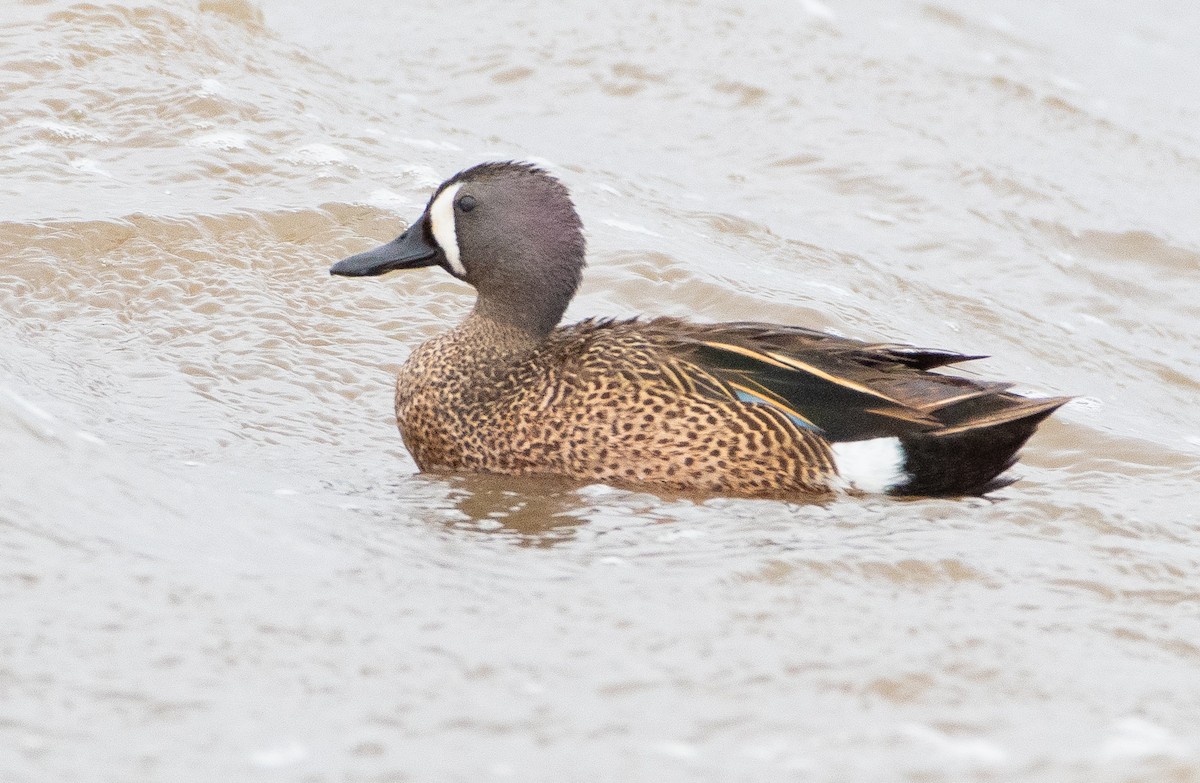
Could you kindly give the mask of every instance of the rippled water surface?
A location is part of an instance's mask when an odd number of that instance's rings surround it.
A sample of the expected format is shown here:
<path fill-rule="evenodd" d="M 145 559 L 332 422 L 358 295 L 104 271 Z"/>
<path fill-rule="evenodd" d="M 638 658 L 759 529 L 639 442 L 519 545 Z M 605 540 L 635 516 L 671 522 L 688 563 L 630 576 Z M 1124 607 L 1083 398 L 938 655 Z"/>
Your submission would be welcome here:
<path fill-rule="evenodd" d="M 1200 12 L 1192 3 L 745 2 L 470 2 L 452 4 L 183 0 L 144 4 L 11 1 L 0 16 L 0 615 L 0 777 L 7 781 L 802 780 L 1200 780 L 1200 136 Z M 541 160 L 570 185 L 589 231 L 590 270 L 568 318 L 645 313 L 804 324 L 848 335 L 992 354 L 974 370 L 1039 394 L 1078 394 L 1027 447 L 1017 484 L 982 500 L 844 498 L 823 505 L 665 496 L 548 481 L 416 474 L 391 421 L 391 376 L 415 344 L 464 315 L 470 291 L 434 269 L 369 280 L 330 279 L 329 263 L 397 234 L 450 172 L 494 156 Z"/>

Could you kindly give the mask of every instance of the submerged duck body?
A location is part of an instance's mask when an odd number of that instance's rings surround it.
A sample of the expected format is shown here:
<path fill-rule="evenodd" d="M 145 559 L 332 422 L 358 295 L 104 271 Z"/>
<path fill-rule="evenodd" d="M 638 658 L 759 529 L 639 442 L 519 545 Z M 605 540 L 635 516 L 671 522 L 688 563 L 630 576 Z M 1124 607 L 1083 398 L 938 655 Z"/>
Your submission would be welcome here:
<path fill-rule="evenodd" d="M 843 489 L 906 495 L 978 494 L 1008 483 L 1001 476 L 1038 425 L 1069 398 L 1029 399 L 1006 391 L 1008 384 L 980 382 L 931 370 L 976 357 L 899 345 L 864 343 L 797 327 L 758 323 L 697 324 L 677 319 L 588 320 L 564 327 L 557 326 L 579 283 L 584 263 L 582 226 L 565 188 L 545 171 L 523 163 L 484 163 L 456 174 L 436 190 L 423 214 L 397 240 L 334 264 L 333 275 L 361 276 L 435 265 L 477 288 L 476 307 L 462 323 L 416 348 L 397 378 L 396 415 L 402 438 L 420 469 L 544 475 L 666 489 L 780 498 Z"/>

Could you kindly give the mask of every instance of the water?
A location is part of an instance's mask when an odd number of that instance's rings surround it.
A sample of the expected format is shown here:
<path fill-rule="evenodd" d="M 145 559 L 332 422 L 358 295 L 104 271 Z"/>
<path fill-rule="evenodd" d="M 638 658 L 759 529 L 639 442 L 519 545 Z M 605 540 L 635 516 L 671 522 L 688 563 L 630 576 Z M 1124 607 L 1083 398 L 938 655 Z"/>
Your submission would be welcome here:
<path fill-rule="evenodd" d="M 1082 780 L 1200 779 L 1200 525 L 1194 496 L 1200 472 L 1200 304 L 1200 70 L 1193 5 L 818 3 L 471 3 L 436 6 L 225 1 L 86 5 L 12 2 L 0 27 L 0 440 L 0 769 L 6 782 L 54 780 Z M 444 176 L 484 158 L 544 160 L 570 185 L 589 231 L 591 268 L 569 316 L 671 314 L 705 320 L 762 319 L 991 355 L 976 371 L 1038 393 L 1080 395 L 1041 429 L 1026 451 L 1019 483 L 985 500 L 842 499 L 824 505 L 656 495 L 548 481 L 416 474 L 391 422 L 390 377 L 415 343 L 460 318 L 471 302 L 464 287 L 433 269 L 377 280 L 330 279 L 329 263 L 395 235 Z"/>

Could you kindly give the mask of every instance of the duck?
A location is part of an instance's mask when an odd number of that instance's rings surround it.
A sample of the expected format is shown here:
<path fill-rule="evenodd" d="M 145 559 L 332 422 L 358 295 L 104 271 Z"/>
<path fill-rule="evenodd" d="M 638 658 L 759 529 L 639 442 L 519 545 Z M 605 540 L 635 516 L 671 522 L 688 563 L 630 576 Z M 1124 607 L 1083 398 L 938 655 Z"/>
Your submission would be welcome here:
<path fill-rule="evenodd" d="M 656 491 L 771 498 L 802 498 L 836 493 L 935 496 L 982 495 L 1013 482 L 1005 473 L 1040 424 L 1070 397 L 1031 398 L 1012 392 L 1010 383 L 975 380 L 938 369 L 982 356 L 847 338 L 799 326 L 754 322 L 701 323 L 675 317 L 589 318 L 566 326 L 560 323 L 582 280 L 586 249 L 582 221 L 564 184 L 541 166 L 519 161 L 488 161 L 457 172 L 434 190 L 422 214 L 396 239 L 333 264 L 330 274 L 355 278 L 434 266 L 476 289 L 474 307 L 462 322 L 415 347 L 396 378 L 395 415 L 403 442 L 421 472 L 549 476 Z"/>

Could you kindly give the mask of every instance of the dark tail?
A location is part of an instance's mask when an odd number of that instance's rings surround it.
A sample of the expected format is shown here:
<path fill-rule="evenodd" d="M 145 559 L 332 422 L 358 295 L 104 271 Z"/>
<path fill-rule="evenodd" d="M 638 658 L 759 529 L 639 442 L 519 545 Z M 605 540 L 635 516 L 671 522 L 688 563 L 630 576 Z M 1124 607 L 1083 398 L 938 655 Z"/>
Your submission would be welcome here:
<path fill-rule="evenodd" d="M 1007 404 L 992 407 L 981 400 L 974 400 L 936 412 L 945 426 L 935 431 L 900 436 L 906 456 L 905 469 L 911 479 L 905 484 L 892 488 L 891 495 L 978 495 L 1010 484 L 1014 479 L 1005 479 L 1000 475 L 1017 461 L 1018 451 L 1035 431 L 1040 423 L 1071 398 L 1023 399 L 1011 394 L 990 398 L 997 402 L 1004 400 Z"/>

